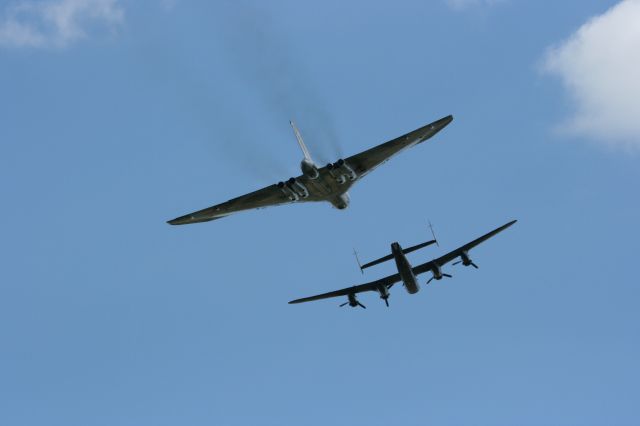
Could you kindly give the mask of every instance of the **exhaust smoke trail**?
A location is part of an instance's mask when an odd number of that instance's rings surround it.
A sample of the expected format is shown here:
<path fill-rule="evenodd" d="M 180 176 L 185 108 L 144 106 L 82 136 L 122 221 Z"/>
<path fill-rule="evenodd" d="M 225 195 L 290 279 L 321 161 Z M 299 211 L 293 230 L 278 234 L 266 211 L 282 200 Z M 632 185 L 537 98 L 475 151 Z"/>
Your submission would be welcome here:
<path fill-rule="evenodd" d="M 296 122 L 315 159 L 324 164 L 342 157 L 342 151 L 332 117 L 314 86 L 304 65 L 304 53 L 297 54 L 292 46 L 278 30 L 272 16 L 265 11 L 259 9 L 257 4 L 233 3 L 233 16 L 219 16 L 219 32 L 230 63 L 263 101 L 278 123 L 282 123 L 283 128 L 291 118 Z"/>
<path fill-rule="evenodd" d="M 228 2 L 225 8 L 216 7 L 214 15 L 195 12 L 192 22 L 198 37 L 211 38 L 209 27 L 215 27 L 217 37 L 194 50 L 193 40 L 185 38 L 182 32 L 177 32 L 160 44 L 148 43 L 140 46 L 138 58 L 142 61 L 145 78 L 156 79 L 161 91 L 169 91 L 179 99 L 179 108 L 185 111 L 213 156 L 221 156 L 236 164 L 242 173 L 253 177 L 262 184 L 282 180 L 300 172 L 296 164 L 287 159 L 296 156 L 302 159 L 288 121 L 294 120 L 319 167 L 343 157 L 332 117 L 315 87 L 304 65 L 305 54 L 297 52 L 278 29 L 272 17 L 252 2 Z M 256 128 L 255 112 L 250 113 L 245 110 L 248 95 L 251 103 L 256 99 L 265 105 L 252 108 L 273 116 L 273 125 L 279 131 L 263 132 Z M 264 133 L 281 134 L 282 141 L 260 139 Z M 228 89 L 240 82 L 243 86 L 237 96 L 230 95 Z M 225 66 L 229 67 L 239 78 L 235 81 L 228 81 L 229 73 Z M 198 55 L 208 56 L 207 60 L 200 61 Z M 290 150 L 286 154 L 283 160 L 282 149 Z"/>
<path fill-rule="evenodd" d="M 242 114 L 241 107 L 235 104 L 233 99 L 223 96 L 217 83 L 210 75 L 210 70 L 200 68 L 200 63 L 183 54 L 186 50 L 183 45 L 190 42 L 177 35 L 168 43 L 157 45 L 152 43 L 141 45 L 137 56 L 142 65 L 141 70 L 146 80 L 155 79 L 154 85 L 158 87 L 160 96 L 177 98 L 178 103 L 177 108 L 184 111 L 202 138 L 201 142 L 208 148 L 212 156 L 221 156 L 235 163 L 242 173 L 252 177 L 260 184 L 281 180 L 288 175 L 290 170 L 269 146 L 257 140 L 249 119 Z M 174 96 L 166 96 L 168 91 Z M 216 52 L 206 52 L 212 54 Z"/>

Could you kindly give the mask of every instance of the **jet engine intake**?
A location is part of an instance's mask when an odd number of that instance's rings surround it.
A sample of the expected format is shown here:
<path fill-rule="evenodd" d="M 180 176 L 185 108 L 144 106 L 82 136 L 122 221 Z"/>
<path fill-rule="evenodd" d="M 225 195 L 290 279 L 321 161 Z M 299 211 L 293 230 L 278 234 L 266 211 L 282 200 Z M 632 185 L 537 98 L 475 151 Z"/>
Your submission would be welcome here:
<path fill-rule="evenodd" d="M 282 182 L 278 182 L 277 187 L 288 197 L 290 201 L 298 201 L 300 197 L 299 196 L 296 192 L 291 189 L 288 185 L 281 181 Z"/>
<path fill-rule="evenodd" d="M 335 164 L 335 166 L 347 176 L 350 181 L 353 181 L 357 179 L 357 175 L 355 171 L 348 165 L 346 163 L 343 159 L 339 159 Z"/>
<path fill-rule="evenodd" d="M 341 185 L 345 183 L 346 181 L 346 177 L 338 170 L 334 164 L 331 163 L 327 164 L 327 170 L 328 170 L 330 175 L 335 179 L 337 183 Z"/>
<path fill-rule="evenodd" d="M 329 163 L 327 166 L 328 171 L 338 184 L 342 185 L 342 184 L 346 183 L 347 179 L 354 182 L 357 178 L 357 173 L 348 165 L 346 163 L 343 159 L 340 159 L 334 163 Z"/>
<path fill-rule="evenodd" d="M 292 177 L 287 181 L 286 186 L 299 196 L 299 197 L 306 198 L 310 195 L 307 189 L 304 185 L 294 178 Z"/>

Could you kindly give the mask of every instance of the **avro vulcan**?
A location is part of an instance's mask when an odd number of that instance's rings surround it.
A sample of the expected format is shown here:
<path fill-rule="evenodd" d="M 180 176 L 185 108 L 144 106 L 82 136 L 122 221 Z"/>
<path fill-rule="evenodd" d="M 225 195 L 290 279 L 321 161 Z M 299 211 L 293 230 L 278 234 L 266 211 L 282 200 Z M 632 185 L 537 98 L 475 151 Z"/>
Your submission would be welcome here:
<path fill-rule="evenodd" d="M 290 122 L 304 156 L 300 165 L 302 174 L 230 200 L 168 221 L 169 224 L 178 225 L 212 221 L 242 211 L 290 203 L 320 201 L 327 201 L 340 210 L 347 208 L 350 202 L 348 191 L 351 186 L 375 168 L 403 150 L 423 142 L 436 134 L 452 121 L 454 117 L 450 115 L 397 138 L 350 157 L 338 160 L 323 167 L 318 167 L 314 162 L 295 124 Z"/>

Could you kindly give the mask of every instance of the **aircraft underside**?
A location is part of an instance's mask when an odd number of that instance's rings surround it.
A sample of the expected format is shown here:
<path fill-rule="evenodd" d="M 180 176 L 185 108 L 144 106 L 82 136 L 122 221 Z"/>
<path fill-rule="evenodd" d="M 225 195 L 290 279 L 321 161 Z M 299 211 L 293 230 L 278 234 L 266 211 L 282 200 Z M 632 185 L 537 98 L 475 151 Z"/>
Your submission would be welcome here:
<path fill-rule="evenodd" d="M 299 202 L 327 201 L 340 210 L 347 208 L 349 204 L 349 197 L 347 192 L 353 184 L 377 167 L 399 152 L 421 143 L 435 135 L 452 121 L 452 116 L 447 116 L 399 137 L 349 157 L 339 159 L 322 167 L 315 164 L 295 124 L 290 122 L 304 156 L 300 166 L 302 175 L 270 185 L 263 188 L 240 196 L 219 204 L 184 215 L 168 221 L 172 225 L 180 225 L 207 222 L 221 218 L 237 212 Z"/>
<path fill-rule="evenodd" d="M 293 202 L 300 201 L 328 201 L 338 209 L 344 209 L 348 207 L 349 203 L 349 197 L 347 192 L 352 185 L 356 182 L 359 176 L 356 173 L 342 158 L 335 163 L 328 165 L 320 171 L 304 160 L 301 164 L 301 168 L 303 175 L 298 178 L 293 177 L 285 181 L 278 182 L 277 185 L 281 192 Z"/>

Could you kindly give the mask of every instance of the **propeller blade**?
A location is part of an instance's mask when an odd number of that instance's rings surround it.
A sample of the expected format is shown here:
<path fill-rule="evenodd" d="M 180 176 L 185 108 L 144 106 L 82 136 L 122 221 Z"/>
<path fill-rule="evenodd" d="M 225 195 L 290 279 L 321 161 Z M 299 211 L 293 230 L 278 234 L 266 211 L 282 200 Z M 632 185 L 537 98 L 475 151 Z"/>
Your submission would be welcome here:
<path fill-rule="evenodd" d="M 476 264 L 472 262 L 473 263 L 469 263 L 476 269 L 480 269 L 479 268 Z"/>
<path fill-rule="evenodd" d="M 452 265 L 456 265 L 462 262 L 461 260 L 459 261 L 457 261 L 452 264 Z"/>
<path fill-rule="evenodd" d="M 364 309 L 366 309 L 366 305 L 365 307 L 362 303 L 358 302 L 357 301 L 358 306 L 359 306 Z"/>
<path fill-rule="evenodd" d="M 426 284 L 429 284 L 434 278 L 435 277 L 431 277 L 427 282 Z"/>
<path fill-rule="evenodd" d="M 444 273 L 443 272 L 442 276 L 452 278 L 452 275 Z"/>
<path fill-rule="evenodd" d="M 346 302 L 344 303 L 339 305 L 339 307 L 343 307 L 349 303 L 350 302 Z"/>
<path fill-rule="evenodd" d="M 384 300 L 387 307 L 389 307 L 389 305 L 388 298 L 385 298 Z"/>

